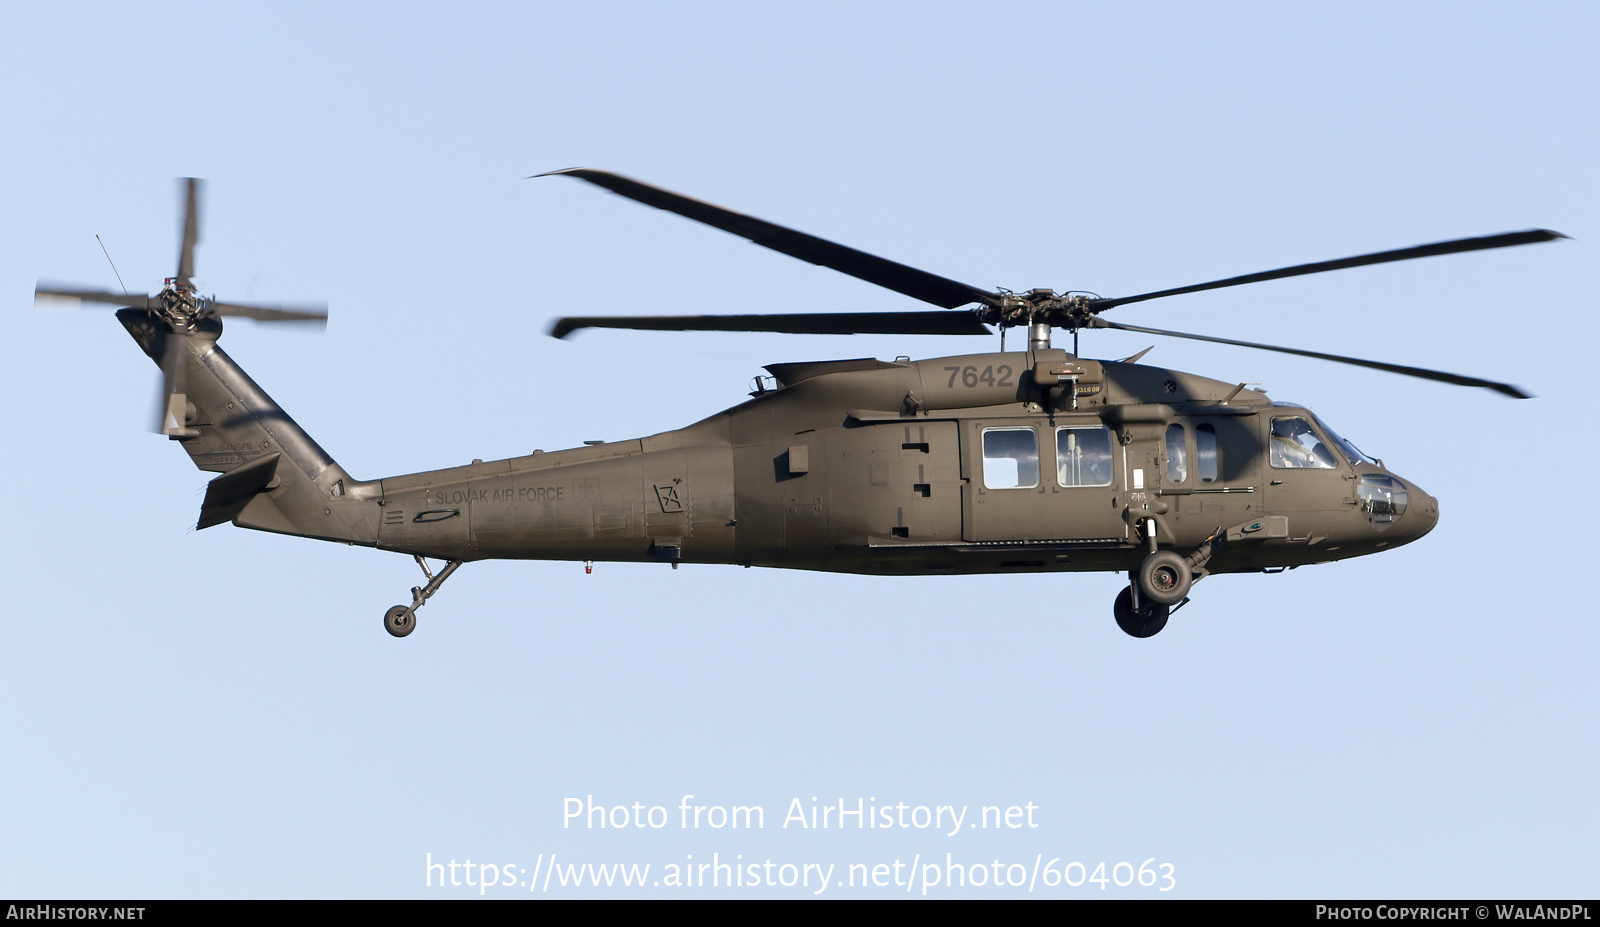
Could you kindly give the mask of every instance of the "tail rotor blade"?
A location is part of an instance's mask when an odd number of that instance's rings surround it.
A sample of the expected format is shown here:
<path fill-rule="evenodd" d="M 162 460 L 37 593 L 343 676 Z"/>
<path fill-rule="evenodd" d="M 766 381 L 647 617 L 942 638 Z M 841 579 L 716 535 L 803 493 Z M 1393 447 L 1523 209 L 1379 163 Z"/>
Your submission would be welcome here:
<path fill-rule="evenodd" d="M 194 433 L 187 426 L 186 366 L 184 356 L 185 347 L 181 339 L 187 336 L 169 332 L 163 340 L 161 367 L 163 380 L 157 410 L 159 420 L 155 432 L 172 437 L 183 437 Z"/>
<path fill-rule="evenodd" d="M 320 303 L 294 304 L 247 304 L 206 300 L 206 306 L 212 313 L 224 316 L 241 316 L 264 322 L 308 322 L 322 325 L 326 323 L 328 312 L 326 304 Z"/>
<path fill-rule="evenodd" d="M 199 240 L 198 206 L 197 202 L 199 181 L 194 178 L 185 178 L 182 182 L 185 201 L 184 218 L 177 275 L 177 279 L 180 284 L 189 284 L 194 272 L 194 249 Z"/>
<path fill-rule="evenodd" d="M 150 298 L 142 294 L 120 294 L 102 290 L 87 289 L 41 282 L 36 287 L 36 304 L 43 304 L 52 308 L 81 308 L 81 302 L 90 302 L 144 309 L 150 308 Z"/>

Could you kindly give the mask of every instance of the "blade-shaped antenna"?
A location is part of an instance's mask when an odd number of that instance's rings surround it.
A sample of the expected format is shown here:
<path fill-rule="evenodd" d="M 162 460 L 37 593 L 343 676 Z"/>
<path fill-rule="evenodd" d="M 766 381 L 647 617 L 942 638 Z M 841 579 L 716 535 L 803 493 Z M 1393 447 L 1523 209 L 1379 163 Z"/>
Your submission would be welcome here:
<path fill-rule="evenodd" d="M 1564 234 L 1546 229 L 1534 229 L 1524 231 L 1446 241 L 1328 261 L 1300 265 L 1188 286 L 1123 297 L 1090 299 L 1087 304 L 1090 312 L 1098 313 L 1125 304 L 1170 296 L 1335 270 L 1439 255 L 1500 248 L 1567 238 Z"/>
<path fill-rule="evenodd" d="M 576 177 L 623 196 L 733 233 L 764 247 L 853 276 L 922 301 L 951 310 L 974 302 L 998 306 L 998 294 L 795 230 L 601 170 L 573 168 L 533 176 L 538 177 L 560 175 Z"/>
<path fill-rule="evenodd" d="M 1095 317 L 1090 320 L 1087 327 L 1120 330 L 1239 346 L 1319 359 L 1364 367 L 1457 385 L 1488 388 L 1513 398 L 1524 399 L 1532 397 L 1513 385 L 1422 368 L 1360 359 L 1351 357 L 1293 348 L 1118 323 Z"/>
<path fill-rule="evenodd" d="M 565 317 L 556 320 L 548 333 L 557 338 L 563 338 L 575 331 L 586 328 L 600 328 L 666 331 L 762 332 L 796 334 L 877 334 L 986 335 L 991 331 L 971 314 L 939 311 L 904 311 L 900 312 L 803 313 L 760 315 Z"/>
<path fill-rule="evenodd" d="M 199 240 L 199 229 L 197 195 L 198 181 L 194 178 L 186 178 L 180 182 L 184 190 L 185 208 L 177 276 L 177 283 L 189 284 L 194 272 L 194 249 Z"/>

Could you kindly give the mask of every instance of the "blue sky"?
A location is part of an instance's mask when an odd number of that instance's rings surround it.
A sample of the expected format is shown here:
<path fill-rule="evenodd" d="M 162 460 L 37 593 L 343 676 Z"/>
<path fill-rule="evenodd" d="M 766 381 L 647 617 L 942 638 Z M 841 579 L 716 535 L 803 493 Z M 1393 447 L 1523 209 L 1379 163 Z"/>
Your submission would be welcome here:
<path fill-rule="evenodd" d="M 12 508 L 0 665 L 0 897 L 478 897 L 479 888 L 426 886 L 426 862 L 652 864 L 724 861 L 833 864 L 956 863 L 1171 863 L 1179 897 L 1592 897 L 1596 891 L 1594 612 L 1585 530 L 1596 199 L 1592 4 L 1121 5 L 854 5 L 481 4 L 462 12 L 417 5 L 12 5 L 0 34 L 2 292 L 12 321 L 1 367 L 12 402 L 2 476 Z M 1327 274 L 1126 307 L 1119 320 L 1413 364 L 1514 382 L 1538 396 L 1527 400 L 1223 346 L 1161 340 L 1147 359 L 1297 400 L 1441 501 L 1441 526 L 1422 542 L 1387 554 L 1269 576 L 1215 576 L 1156 639 L 1127 639 L 1108 614 L 1120 580 L 1107 574 L 889 579 L 708 567 L 557 563 L 469 563 L 422 612 L 413 637 L 390 640 L 379 619 L 420 577 L 409 558 L 221 527 L 192 532 L 206 478 L 148 428 L 157 372 L 106 313 L 34 310 L 38 278 L 115 287 L 98 234 L 131 289 L 153 292 L 176 261 L 176 176 L 208 178 L 197 282 L 225 299 L 327 299 L 334 314 L 323 336 L 230 323 L 222 344 L 353 475 L 369 478 L 664 431 L 738 402 L 761 363 L 831 357 L 939 356 L 994 349 L 983 339 L 590 333 L 559 343 L 543 335 L 555 315 L 909 309 L 915 303 L 573 181 L 527 175 L 577 165 L 610 169 L 984 287 L 1086 289 L 1112 296 L 1447 238 L 1549 226 L 1576 240 Z M 779 826 L 792 799 L 1039 808 L 1032 829 L 811 831 Z M 595 830 L 561 826 L 564 798 L 592 796 L 603 805 L 663 806 L 674 826 Z M 799 896 L 805 887 L 543 889 L 488 888 L 488 896 Z M 740 832 L 676 827 L 684 794 L 705 805 L 761 805 L 767 827 Z M 1084 355 L 1120 358 L 1150 345 L 1149 336 L 1092 331 Z M 1158 896 L 1154 888 L 1035 887 L 1045 897 Z M 932 887 L 930 897 L 1016 896 L 1026 887 Z M 905 887 L 830 886 L 824 896 L 905 895 Z"/>

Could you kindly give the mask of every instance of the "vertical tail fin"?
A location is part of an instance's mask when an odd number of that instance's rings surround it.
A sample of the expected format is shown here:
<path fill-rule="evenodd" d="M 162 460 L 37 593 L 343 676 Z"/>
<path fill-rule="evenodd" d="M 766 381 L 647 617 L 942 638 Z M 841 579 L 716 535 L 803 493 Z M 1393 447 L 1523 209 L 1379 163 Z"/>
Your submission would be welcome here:
<path fill-rule="evenodd" d="M 198 525 L 199 529 L 227 521 L 249 528 L 370 546 L 376 544 L 381 483 L 354 480 L 216 344 L 222 329 L 219 319 L 201 319 L 194 332 L 177 332 L 145 311 L 123 308 L 116 317 L 156 363 L 172 349 L 184 367 L 185 397 L 181 435 L 174 435 L 199 469 L 223 474 L 209 487 Z"/>

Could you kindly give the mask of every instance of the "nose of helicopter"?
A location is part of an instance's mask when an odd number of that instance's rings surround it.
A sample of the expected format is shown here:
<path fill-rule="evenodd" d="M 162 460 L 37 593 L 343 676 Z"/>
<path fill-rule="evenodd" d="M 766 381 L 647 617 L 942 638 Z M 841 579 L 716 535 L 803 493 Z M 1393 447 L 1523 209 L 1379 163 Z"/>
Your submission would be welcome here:
<path fill-rule="evenodd" d="M 1406 515 L 1404 527 L 1411 540 L 1419 539 L 1429 533 L 1438 525 L 1439 507 L 1437 499 L 1424 491 L 1415 484 L 1411 483 L 1412 502 Z"/>
<path fill-rule="evenodd" d="M 1426 526 L 1423 530 L 1423 535 L 1432 530 L 1437 524 L 1439 516 L 1439 505 L 1437 499 L 1419 489 L 1419 494 L 1423 497 L 1417 513 L 1426 520 Z"/>

